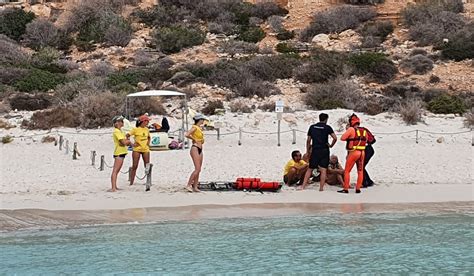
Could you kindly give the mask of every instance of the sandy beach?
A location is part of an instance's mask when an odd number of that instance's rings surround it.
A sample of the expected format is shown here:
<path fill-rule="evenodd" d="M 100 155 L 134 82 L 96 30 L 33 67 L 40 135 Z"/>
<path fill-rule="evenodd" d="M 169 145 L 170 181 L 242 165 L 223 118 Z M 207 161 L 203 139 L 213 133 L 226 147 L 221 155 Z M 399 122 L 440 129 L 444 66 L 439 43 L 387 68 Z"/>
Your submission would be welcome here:
<path fill-rule="evenodd" d="M 110 187 L 110 168 L 101 171 L 91 166 L 90 152 L 95 150 L 98 156 L 104 155 L 107 163 L 111 166 L 113 145 L 111 137 L 112 128 L 95 130 L 58 129 L 49 134 L 57 137 L 57 130 L 71 143 L 77 142 L 81 155 L 78 160 L 72 160 L 71 154 L 66 154 L 51 143 L 41 143 L 42 135 L 14 139 L 12 143 L 0 145 L 1 166 L 0 209 L 92 210 L 119 209 L 151 207 L 174 207 L 212 204 L 225 205 L 269 203 L 406 203 L 429 202 L 473 201 L 473 170 L 472 132 L 463 127 L 463 117 L 430 115 L 424 117 L 424 123 L 413 126 L 406 126 L 397 115 L 385 113 L 376 116 L 362 116 L 362 123 L 376 134 L 377 142 L 374 146 L 376 154 L 367 168 L 377 185 L 363 190 L 362 194 L 343 195 L 336 193 L 337 187 L 327 186 L 324 192 L 317 191 L 314 184 L 303 192 L 287 186 L 277 193 L 241 192 L 204 192 L 196 194 L 186 193 L 183 188 L 192 169 L 192 164 L 188 150 L 180 150 L 152 152 L 151 161 L 154 165 L 152 177 L 152 192 L 144 193 L 144 180 L 138 180 L 134 186 L 128 186 L 126 174 L 119 174 L 119 186 L 122 190 L 115 193 L 106 192 Z M 282 131 L 297 129 L 296 145 L 292 145 L 292 131 L 281 134 L 281 147 L 278 147 L 276 134 L 263 134 L 277 131 L 275 113 L 229 114 L 210 118 L 223 123 L 222 135 L 243 129 L 242 145 L 238 145 L 238 134 L 223 135 L 218 142 L 215 131 L 208 131 L 204 151 L 204 165 L 200 181 L 233 181 L 238 177 L 258 177 L 265 181 L 281 181 L 283 166 L 290 158 L 291 151 L 295 149 L 304 150 L 307 127 L 316 122 L 318 112 L 306 111 L 286 114 L 282 123 Z M 329 123 L 338 134 L 342 131 L 338 123 L 339 119 L 351 114 L 350 110 L 329 110 Z M 26 136 L 41 133 L 45 131 L 27 131 L 17 128 L 1 131 L 1 135 Z M 344 164 L 345 154 L 344 144 L 339 140 L 332 153 L 336 153 Z M 132 159 L 127 155 L 122 171 L 126 171 Z M 179 126 L 178 121 L 171 119 L 172 131 Z M 350 180 L 354 184 L 356 176 L 353 172 Z M 138 172 L 138 176 L 144 175 L 142 166 Z M 415 129 L 420 130 L 417 143 Z M 458 133 L 446 135 L 440 133 Z"/>

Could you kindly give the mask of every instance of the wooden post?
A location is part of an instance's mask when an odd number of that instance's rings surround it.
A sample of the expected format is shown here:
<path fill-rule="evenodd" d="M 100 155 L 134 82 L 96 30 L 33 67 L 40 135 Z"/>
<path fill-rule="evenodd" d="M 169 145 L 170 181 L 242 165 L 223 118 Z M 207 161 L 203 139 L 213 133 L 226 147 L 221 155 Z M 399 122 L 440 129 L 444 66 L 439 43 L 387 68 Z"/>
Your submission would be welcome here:
<path fill-rule="evenodd" d="M 91 165 L 94 166 L 95 166 L 96 151 L 91 151 Z"/>
<path fill-rule="evenodd" d="M 416 142 L 418 145 L 418 130 L 416 130 Z"/>
<path fill-rule="evenodd" d="M 101 155 L 100 170 L 101 171 L 105 170 L 104 169 L 104 165 L 105 161 L 104 159 L 104 155 Z"/>
<path fill-rule="evenodd" d="M 281 146 L 280 139 L 281 122 L 281 121 L 282 120 L 278 120 L 277 136 L 277 146 Z"/>
<path fill-rule="evenodd" d="M 65 154 L 68 155 L 69 153 L 69 140 L 66 140 L 65 145 Z"/>
<path fill-rule="evenodd" d="M 239 128 L 239 135 L 238 144 L 239 146 L 243 143 L 241 143 L 242 137 L 242 130 L 243 129 Z"/>
<path fill-rule="evenodd" d="M 152 184 L 151 185 L 152 179 L 152 170 L 153 164 L 149 163 L 147 165 L 149 166 L 147 171 L 146 182 L 146 187 L 145 191 L 149 191 Z"/>
<path fill-rule="evenodd" d="M 217 139 L 219 142 L 220 138 L 220 128 L 215 129 L 217 130 Z"/>
<path fill-rule="evenodd" d="M 63 137 L 61 134 L 59 137 L 59 149 L 61 152 L 63 145 Z"/>
<path fill-rule="evenodd" d="M 292 133 L 293 137 L 292 143 L 293 145 L 296 144 L 296 130 L 294 129 L 292 129 Z"/>
<path fill-rule="evenodd" d="M 77 150 L 77 142 L 74 142 L 73 151 L 73 160 L 77 160 L 78 151 Z"/>
<path fill-rule="evenodd" d="M 128 181 L 131 182 L 132 178 L 131 180 L 131 175 L 132 167 L 129 167 L 128 172 Z"/>

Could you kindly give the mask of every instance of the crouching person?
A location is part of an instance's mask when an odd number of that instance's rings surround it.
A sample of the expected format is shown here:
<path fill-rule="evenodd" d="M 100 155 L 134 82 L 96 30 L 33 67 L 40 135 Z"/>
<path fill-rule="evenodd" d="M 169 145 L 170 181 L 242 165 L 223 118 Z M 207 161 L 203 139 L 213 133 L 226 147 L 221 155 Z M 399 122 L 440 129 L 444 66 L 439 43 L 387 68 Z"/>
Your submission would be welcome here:
<path fill-rule="evenodd" d="M 303 182 L 305 173 L 308 167 L 308 163 L 302 159 L 302 155 L 300 151 L 297 150 L 293 151 L 291 155 L 292 159 L 288 161 L 284 168 L 284 175 L 283 177 L 284 183 L 291 186 L 292 185 L 298 184 L 298 182 L 300 186 Z"/>

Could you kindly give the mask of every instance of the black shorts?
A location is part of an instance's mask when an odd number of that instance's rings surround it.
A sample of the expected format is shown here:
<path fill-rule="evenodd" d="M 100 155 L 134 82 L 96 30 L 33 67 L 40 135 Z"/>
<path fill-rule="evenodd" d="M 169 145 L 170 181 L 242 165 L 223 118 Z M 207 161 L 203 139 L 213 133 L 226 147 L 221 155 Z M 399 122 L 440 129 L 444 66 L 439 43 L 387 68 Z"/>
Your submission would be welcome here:
<path fill-rule="evenodd" d="M 319 167 L 326 168 L 328 168 L 329 163 L 330 153 L 329 149 L 313 149 L 311 154 L 309 166 L 310 169 L 315 169 Z"/>
<path fill-rule="evenodd" d="M 299 181 L 300 183 L 300 178 L 299 180 L 296 176 L 294 179 L 293 178 L 290 184 L 288 181 L 288 175 L 284 175 L 283 180 L 284 183 L 291 186 L 292 185 L 294 185 L 298 183 Z"/>
<path fill-rule="evenodd" d="M 118 157 L 123 159 L 124 158 L 125 158 L 127 154 L 123 154 L 119 155 L 113 155 L 114 158 Z"/>

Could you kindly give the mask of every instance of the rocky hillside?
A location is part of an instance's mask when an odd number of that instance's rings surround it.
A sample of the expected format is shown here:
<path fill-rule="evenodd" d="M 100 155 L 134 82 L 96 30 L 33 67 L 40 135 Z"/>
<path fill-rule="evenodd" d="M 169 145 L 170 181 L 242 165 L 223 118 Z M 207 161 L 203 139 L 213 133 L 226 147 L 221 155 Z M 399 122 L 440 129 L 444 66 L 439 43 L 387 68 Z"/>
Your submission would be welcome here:
<path fill-rule="evenodd" d="M 23 127 L 48 128 L 61 121 L 60 125 L 90 127 L 107 125 L 111 115 L 123 112 L 123 97 L 128 93 L 146 89 L 175 89 L 187 92 L 191 98 L 191 107 L 211 115 L 218 108 L 240 113 L 272 109 L 275 100 L 284 99 L 289 110 L 347 108 L 372 114 L 388 111 L 406 112 L 417 115 L 425 110 L 437 113 L 466 113 L 472 106 L 474 75 L 474 39 L 473 4 L 460 1 L 427 1 L 423 4 L 397 0 L 339 1 L 249 1 L 232 0 L 219 2 L 209 1 L 164 0 L 157 4 L 155 0 L 64 0 L 33 4 L 0 4 L 0 78 L 1 112 L 7 112 L 10 108 L 22 110 L 45 110 L 24 121 Z M 169 102 L 163 107 L 160 102 L 143 101 L 135 103 L 137 114 L 144 112 L 173 112 L 180 104 Z"/>

